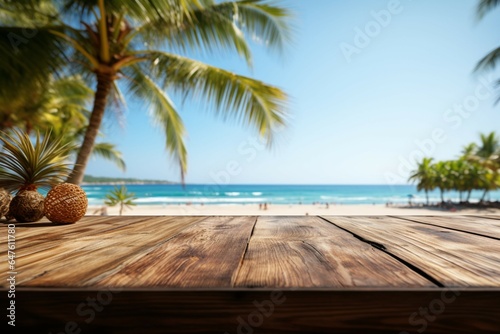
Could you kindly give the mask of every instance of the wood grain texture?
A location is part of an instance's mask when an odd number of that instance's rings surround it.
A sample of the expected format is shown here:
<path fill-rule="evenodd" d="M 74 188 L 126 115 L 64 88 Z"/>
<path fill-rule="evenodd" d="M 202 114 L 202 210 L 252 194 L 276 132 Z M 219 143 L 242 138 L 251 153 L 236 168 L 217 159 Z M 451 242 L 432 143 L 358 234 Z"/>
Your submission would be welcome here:
<path fill-rule="evenodd" d="M 470 215 L 470 217 L 474 217 L 487 219 L 491 219 L 500 220 L 500 215 L 497 215 L 487 214 L 485 215 Z"/>
<path fill-rule="evenodd" d="M 500 240 L 500 221 L 492 219 L 464 216 L 442 217 L 444 216 L 405 216 L 399 218 L 411 221 L 424 223 L 425 224 L 457 230 Z"/>
<path fill-rule="evenodd" d="M 204 217 L 132 217 L 122 218 L 114 219 L 95 220 L 91 218 L 85 218 L 76 224 L 71 225 L 32 227 L 16 227 L 16 249 L 17 285 L 23 286 L 70 287 L 89 285 L 97 277 L 118 270 L 123 262 L 128 259 L 145 253 L 160 243 L 164 242 L 186 227 L 201 221 Z M 5 262 L 1 262 L 0 270 L 7 270 Z M 39 234 L 32 234 L 34 229 Z"/>
<path fill-rule="evenodd" d="M 393 258 L 368 244 L 361 242 L 350 234 L 317 217 L 259 217 L 245 257 L 235 284 L 238 287 L 352 287 L 360 286 L 367 287 L 429 287 L 435 285 Z"/>
<path fill-rule="evenodd" d="M 324 217 L 337 226 L 345 229 L 368 241 L 375 242 L 384 246 L 386 251 L 411 264 L 433 277 L 445 286 L 480 287 L 500 287 L 500 241 L 453 230 L 421 224 L 401 219 L 386 217 Z"/>
<path fill-rule="evenodd" d="M 120 270 L 95 282 L 92 286 L 155 287 L 173 287 L 184 288 L 188 287 L 219 288 L 231 288 L 251 235 L 256 219 L 255 217 L 210 217 L 192 227 L 185 229 L 174 238 L 138 258 L 125 261 Z"/>
<path fill-rule="evenodd" d="M 260 217 L 252 234 L 256 217 L 105 217 L 86 217 L 77 224 L 56 226 L 46 221 L 29 224 L 16 224 L 17 284 L 21 287 L 94 287 L 101 286 L 226 288 L 231 287 L 294 287 L 301 288 L 324 287 L 423 287 L 433 285 L 407 267 L 420 269 L 447 286 L 466 286 L 495 287 L 500 285 L 500 252 L 498 240 L 471 234 L 473 229 L 485 234 L 494 233 L 498 220 L 466 217 L 417 218 L 420 222 L 384 217 L 329 217 L 333 222 L 365 239 L 361 240 L 318 217 Z M 0 230 L 2 252 L 6 249 L 7 224 L 1 223 Z M 384 245 L 390 255 L 368 243 L 370 240 Z M 0 261 L 0 271 L 7 272 L 7 261 Z M 465 232 L 452 230 L 459 228 Z"/>
<path fill-rule="evenodd" d="M 17 317 L 16 330 L 25 333 L 63 333 L 68 324 L 84 333 L 117 333 L 121 334 L 152 333 L 207 333 L 226 334 L 251 333 L 268 334 L 303 333 L 333 333 L 337 334 L 356 333 L 385 334 L 418 333 L 435 334 L 498 333 L 500 328 L 500 291 L 482 291 L 462 290 L 453 292 L 439 289 L 420 291 L 369 291 L 330 290 L 302 291 L 251 291 L 191 291 L 187 290 L 165 291 L 123 291 L 111 294 L 111 298 L 106 297 L 109 292 L 105 290 L 69 291 L 19 291 L 17 298 Z M 106 301 L 91 307 L 87 301 L 89 299 Z M 424 318 L 421 314 L 422 310 L 428 314 Z"/>

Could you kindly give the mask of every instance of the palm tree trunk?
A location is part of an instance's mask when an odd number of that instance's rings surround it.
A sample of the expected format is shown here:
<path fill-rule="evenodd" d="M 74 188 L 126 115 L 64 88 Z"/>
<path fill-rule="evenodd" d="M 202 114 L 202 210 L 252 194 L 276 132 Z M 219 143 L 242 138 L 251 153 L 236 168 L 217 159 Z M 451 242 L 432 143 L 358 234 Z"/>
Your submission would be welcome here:
<path fill-rule="evenodd" d="M 484 202 L 486 196 L 488 192 L 488 188 L 487 190 L 486 188 L 480 200 L 480 202 Z"/>
<path fill-rule="evenodd" d="M 469 203 L 471 195 L 472 190 L 469 190 L 468 193 L 466 200 L 467 203 Z"/>
<path fill-rule="evenodd" d="M 429 197 L 428 190 L 425 190 L 426 198 L 426 205 L 429 206 Z"/>
<path fill-rule="evenodd" d="M 443 189 L 440 189 L 440 193 L 441 201 L 442 203 L 446 202 L 444 200 L 444 193 Z"/>
<path fill-rule="evenodd" d="M 121 217 L 123 210 L 124 206 L 122 202 L 120 205 L 120 210 L 119 214 Z"/>
<path fill-rule="evenodd" d="M 97 72 L 97 88 L 95 94 L 93 109 L 90 117 L 89 124 L 86 131 L 82 145 L 78 153 L 76 161 L 72 172 L 67 180 L 68 183 L 79 184 L 83 181 L 84 173 L 93 149 L 103 118 L 108 98 L 114 79 L 114 74 L 109 71 L 107 72 Z"/>

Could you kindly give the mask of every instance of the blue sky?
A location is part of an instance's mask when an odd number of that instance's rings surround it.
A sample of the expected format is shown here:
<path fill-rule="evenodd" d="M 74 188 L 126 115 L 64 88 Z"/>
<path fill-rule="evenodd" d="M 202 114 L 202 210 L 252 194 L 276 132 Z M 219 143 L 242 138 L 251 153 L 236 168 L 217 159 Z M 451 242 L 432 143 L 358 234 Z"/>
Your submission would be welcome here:
<path fill-rule="evenodd" d="M 454 159 L 465 144 L 477 140 L 479 133 L 499 130 L 500 106 L 493 106 L 500 91 L 492 90 L 492 82 L 500 73 L 473 74 L 473 70 L 478 60 L 500 44 L 500 10 L 492 12 L 482 21 L 477 20 L 475 14 L 476 0 L 394 0 L 390 1 L 368 0 L 288 0 L 280 2 L 295 12 L 295 31 L 293 44 L 288 47 L 284 56 L 275 55 L 259 45 L 254 46 L 254 67 L 250 71 L 237 55 L 202 57 L 203 61 L 279 86 L 290 95 L 290 119 L 287 128 L 280 132 L 270 150 L 263 147 L 252 129 L 230 120 L 225 122 L 206 112 L 202 106 L 179 105 L 188 133 L 189 168 L 186 179 L 187 183 L 276 184 L 384 184 L 405 183 L 415 159 L 425 155 L 441 159 Z M 146 109 L 141 104 L 130 104 L 122 127 L 117 126 L 112 118 L 108 118 L 104 127 L 108 141 L 115 143 L 123 153 L 127 164 L 127 171 L 122 173 L 109 163 L 96 159 L 90 162 L 86 174 L 105 176 L 115 176 L 179 180 L 179 171 L 165 152 L 163 135 L 160 129 L 154 127 Z"/>

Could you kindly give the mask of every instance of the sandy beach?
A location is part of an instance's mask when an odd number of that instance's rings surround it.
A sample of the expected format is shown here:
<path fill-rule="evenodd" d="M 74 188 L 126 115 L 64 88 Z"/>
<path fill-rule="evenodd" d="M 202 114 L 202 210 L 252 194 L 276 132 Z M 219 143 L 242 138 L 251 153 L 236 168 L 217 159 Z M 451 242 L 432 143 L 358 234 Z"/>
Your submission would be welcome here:
<path fill-rule="evenodd" d="M 384 205 L 330 205 L 328 208 L 324 205 L 270 205 L 267 210 L 259 209 L 259 205 L 187 205 L 184 204 L 180 205 L 153 205 L 149 206 L 143 205 L 124 210 L 123 215 L 135 216 L 177 215 L 226 215 L 230 216 L 245 215 L 289 215 L 293 216 L 312 215 L 423 215 L 500 215 L 500 210 L 496 209 L 465 209 L 454 212 L 447 210 L 413 207 L 387 207 Z M 119 210 L 118 207 L 107 207 L 107 215 L 118 215 Z M 89 207 L 87 214 L 92 215 L 100 214 L 96 212 L 100 207 Z"/>

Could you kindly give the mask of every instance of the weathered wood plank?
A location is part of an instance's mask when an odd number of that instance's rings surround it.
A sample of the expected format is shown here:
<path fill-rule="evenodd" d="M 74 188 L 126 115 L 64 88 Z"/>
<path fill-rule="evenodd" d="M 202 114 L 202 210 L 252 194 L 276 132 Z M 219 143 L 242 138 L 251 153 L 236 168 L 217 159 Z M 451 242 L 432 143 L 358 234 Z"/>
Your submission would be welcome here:
<path fill-rule="evenodd" d="M 160 217 L 147 219 L 143 218 L 127 218 L 125 224 L 96 228 L 95 234 L 87 232 L 80 237 L 69 239 L 60 236 L 65 234 L 66 226 L 61 226 L 57 232 L 51 227 L 36 227 L 41 231 L 45 229 L 52 229 L 49 235 L 41 234 L 39 238 L 44 242 L 36 246 L 38 252 L 27 246 L 32 251 L 27 255 L 16 258 L 16 265 L 18 272 L 16 279 L 19 286 L 39 286 L 72 287 L 82 286 L 100 276 L 118 270 L 124 261 L 135 256 L 139 256 L 170 238 L 183 229 L 205 219 L 201 217 Z M 25 250 L 23 244 L 23 230 L 17 232 L 19 238 L 16 244 L 16 254 L 23 254 Z M 80 228 L 85 229 L 85 225 L 91 225 L 92 232 L 92 220 L 82 221 Z M 0 270 L 6 270 L 6 263 L 0 263 Z M 4 281 L 1 286 L 5 286 Z"/>
<path fill-rule="evenodd" d="M 475 217 L 489 219 L 500 220 L 500 215 L 484 214 L 486 215 L 471 215 Z"/>
<path fill-rule="evenodd" d="M 44 218 L 41 222 L 21 224 L 15 224 L 17 239 L 17 246 L 23 250 L 18 256 L 19 258 L 58 246 L 64 239 L 75 240 L 80 240 L 88 236 L 105 235 L 104 232 L 132 224 L 138 223 L 148 219 L 143 217 L 85 217 L 75 224 L 54 224 Z"/>
<path fill-rule="evenodd" d="M 125 262 L 122 269 L 98 281 L 94 282 L 93 286 L 155 287 L 200 288 L 226 288 L 231 287 L 251 235 L 256 219 L 255 217 L 211 217 L 192 227 L 184 230 L 175 237 L 154 250 L 140 257 Z"/>
<path fill-rule="evenodd" d="M 411 222 L 406 220 L 388 217 L 332 217 L 324 217 L 334 224 L 351 232 L 368 241 L 375 242 L 384 246 L 386 251 L 413 265 L 437 280 L 445 286 L 500 287 L 500 243 L 496 240 L 453 230 Z"/>
<path fill-rule="evenodd" d="M 259 217 L 239 274 L 235 282 L 236 287 L 299 287 L 303 288 L 320 287 L 412 287 L 435 286 L 434 284 L 383 252 L 369 245 L 358 240 L 348 233 L 317 217 Z"/>
<path fill-rule="evenodd" d="M 114 293 L 106 290 L 68 291 L 45 291 L 19 291 L 16 298 L 17 312 L 16 328 L 19 332 L 34 333 L 77 333 L 79 328 L 82 333 L 119 333 L 123 334 L 150 333 L 214 333 L 218 334 L 257 333 L 261 334 L 326 333 L 344 334 L 349 333 L 391 334 L 412 333 L 447 334 L 486 333 L 497 334 L 500 327 L 500 292 L 496 290 L 476 291 L 472 290 L 450 291 L 440 289 L 403 291 L 337 290 L 290 291 L 253 290 L 239 291 L 192 291 L 186 290 L 164 291 L 125 291 Z M 95 307 L 89 305 L 88 298 L 97 302 Z"/>
<path fill-rule="evenodd" d="M 447 228 L 479 235 L 500 240 L 500 221 L 498 220 L 467 216 L 455 216 L 451 217 L 435 216 L 404 216 L 399 218 L 416 222 Z"/>

